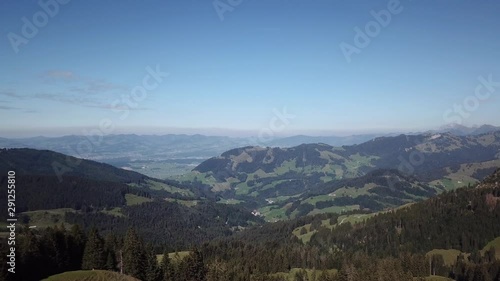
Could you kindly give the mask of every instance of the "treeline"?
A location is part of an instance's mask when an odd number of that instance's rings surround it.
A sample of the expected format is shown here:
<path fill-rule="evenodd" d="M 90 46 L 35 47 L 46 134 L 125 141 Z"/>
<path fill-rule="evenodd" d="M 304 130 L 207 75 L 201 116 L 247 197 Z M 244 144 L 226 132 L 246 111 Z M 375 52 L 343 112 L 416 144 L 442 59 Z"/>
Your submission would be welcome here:
<path fill-rule="evenodd" d="M 16 211 L 21 212 L 46 209 L 67 208 L 72 208 L 79 210 L 86 206 L 92 206 L 96 208 L 115 207 L 125 205 L 124 193 L 130 192 L 130 188 L 124 184 L 113 182 L 94 181 L 89 179 L 74 177 L 68 177 L 61 183 L 56 176 L 16 176 L 18 188 L 16 190 Z M 0 184 L 6 187 L 7 177 L 0 177 Z M 7 193 L 0 195 L 3 199 Z"/>
<path fill-rule="evenodd" d="M 361 224 L 353 225 L 345 222 L 332 230 L 322 227 L 311 238 L 311 245 L 334 246 L 343 251 L 363 251 L 371 255 L 381 256 L 396 255 L 403 251 L 418 253 L 426 252 L 436 248 L 449 249 L 455 249 L 468 253 L 482 249 L 487 243 L 500 235 L 500 206 L 497 202 L 500 197 L 500 187 L 492 188 L 465 188 L 445 193 L 437 197 L 394 211 L 378 215 Z"/>
<path fill-rule="evenodd" d="M 16 265 L 14 274 L 7 272 L 6 249 L 1 248 L 1 272 L 0 279 L 8 281 L 37 281 L 58 273 L 77 270 L 107 270 L 121 272 L 145 281 L 203 280 L 199 276 L 205 277 L 209 268 L 204 265 L 203 258 L 199 251 L 195 250 L 178 264 L 172 264 L 166 251 L 161 265 L 158 263 L 156 253 L 151 245 L 145 243 L 138 235 L 135 229 L 129 229 L 125 236 L 116 236 L 111 233 L 104 237 L 94 228 L 90 229 L 88 233 L 84 233 L 77 225 L 68 230 L 62 226 L 38 231 L 30 229 L 24 229 L 18 233 L 19 250 L 16 254 Z M 2 246 L 8 244 L 2 242 Z"/>
<path fill-rule="evenodd" d="M 312 268 L 314 273 L 297 272 L 293 280 L 322 281 L 328 280 L 335 281 L 361 281 L 384 280 L 396 280 L 400 281 L 425 280 L 426 276 L 437 275 L 463 281 L 495 281 L 500 280 L 500 261 L 495 259 L 495 252 L 492 248 L 483 255 L 473 255 L 467 258 L 462 255 L 457 258 L 457 262 L 453 265 L 446 265 L 443 256 L 439 255 L 427 256 L 423 254 L 418 254 L 405 252 L 393 257 L 378 258 L 362 252 L 356 252 L 351 254 L 338 252 L 327 253 L 323 252 L 316 246 L 294 245 L 275 247 L 270 244 L 256 245 L 234 242 L 224 245 L 223 243 L 204 247 L 202 252 L 206 256 L 209 263 L 219 257 L 229 257 L 223 261 L 230 267 L 238 271 L 237 278 L 232 280 L 251 280 L 250 275 L 254 278 L 258 276 L 276 276 L 280 272 L 288 272 L 293 268 Z M 339 269 L 336 275 L 326 270 L 331 268 Z"/>
<path fill-rule="evenodd" d="M 370 281 L 375 280 L 422 281 L 429 280 L 425 277 L 432 276 L 441 276 L 460 281 L 496 281 L 500 280 L 500 262 L 492 258 L 491 260 L 485 259 L 478 260 L 466 259 L 462 256 L 459 257 L 456 264 L 451 266 L 445 265 L 442 255 L 428 256 L 418 254 L 402 253 L 397 257 L 375 258 L 360 252 L 345 257 L 342 265 L 337 275 L 330 279 L 323 280 L 342 281 Z"/>
<path fill-rule="evenodd" d="M 328 220 L 337 221 L 338 214 L 322 214 L 312 217 L 303 217 L 288 221 L 282 221 L 257 227 L 251 228 L 227 238 L 219 238 L 203 245 L 201 249 L 205 257 L 209 260 L 215 260 L 222 257 L 231 267 L 238 268 L 240 272 L 248 274 L 262 273 L 263 274 L 270 274 L 278 272 L 287 272 L 292 268 L 308 268 L 325 269 L 340 268 L 341 262 L 341 256 L 339 252 L 332 252 L 324 251 L 317 246 L 305 245 L 296 236 L 292 235 L 293 230 L 306 224 L 313 223 L 316 221 Z"/>
<path fill-rule="evenodd" d="M 105 233 L 111 232 L 123 235 L 131 225 L 136 227 L 142 237 L 146 237 L 148 241 L 158 247 L 165 247 L 171 251 L 187 249 L 195 245 L 200 245 L 218 237 L 227 237 L 244 227 L 248 227 L 249 223 L 256 224 L 262 224 L 263 220 L 239 208 L 209 201 L 202 201 L 191 208 L 178 203 L 155 200 L 155 201 L 138 205 L 122 207 L 123 217 L 112 216 L 98 212 L 78 213 L 66 213 L 66 221 L 71 224 L 80 224 L 86 229 L 94 226 Z"/>
<path fill-rule="evenodd" d="M 149 198 L 170 198 L 192 200 L 193 198 L 184 196 L 176 193 L 171 193 L 164 190 L 156 190 L 150 189 L 146 183 L 132 186 L 119 182 L 95 180 L 89 178 L 85 178 L 72 176 L 65 176 L 62 182 L 56 176 L 44 175 L 24 175 L 16 177 L 16 210 L 18 213 L 22 212 L 40 210 L 64 208 L 70 208 L 87 212 L 126 206 L 125 194 L 132 194 Z M 7 186 L 7 177 L 4 175 L 0 177 L 0 185 Z M 7 193 L 0 193 L 0 200 L 7 201 Z M 176 185 L 176 187 L 188 189 L 188 187 Z M 167 180 L 166 183 L 171 185 L 176 184 Z"/>
<path fill-rule="evenodd" d="M 495 248 L 488 249 L 484 253 L 480 251 L 487 243 L 500 235 L 500 199 L 499 172 L 482 183 L 481 188 L 465 188 L 443 194 L 435 198 L 393 211 L 377 215 L 367 221 L 353 225 L 347 222 L 336 226 L 332 229 L 323 226 L 322 221 L 329 219 L 332 226 L 340 222 L 337 215 L 306 217 L 289 221 L 266 225 L 251 229 L 231 237 L 210 242 L 203 247 L 202 251 L 208 260 L 225 257 L 224 261 L 248 274 L 258 273 L 269 274 L 276 272 L 286 272 L 292 268 L 340 269 L 339 274 L 331 280 L 411 280 L 416 277 L 422 278 L 431 275 L 439 275 L 458 280 L 500 280 L 500 262 L 495 259 Z M 432 249 L 456 249 L 469 254 L 460 256 L 453 266 L 445 265 L 443 256 L 425 256 Z M 293 230 L 311 223 L 311 230 L 315 230 L 309 243 L 304 244 L 291 234 Z"/>
<path fill-rule="evenodd" d="M 157 257 L 157 253 L 151 245 L 143 241 L 134 228 L 130 228 L 124 236 L 117 236 L 111 233 L 103 237 L 96 228 L 92 228 L 85 234 L 77 224 L 68 230 L 62 225 L 58 227 L 37 230 L 25 228 L 18 232 L 19 250 L 16 254 L 16 261 L 15 274 L 7 271 L 8 266 L 6 258 L 8 251 L 4 243 L 0 243 L 0 280 L 13 281 L 38 281 L 52 275 L 68 271 L 81 270 L 106 270 L 118 272 L 146 281 L 219 281 L 242 280 L 279 280 L 285 281 L 285 279 L 261 274 L 249 275 L 238 271 L 238 268 L 232 268 L 226 263 L 218 259 L 207 263 L 199 249 L 193 248 L 185 258 L 170 259 L 168 251 L 164 251 L 160 262 Z"/>
<path fill-rule="evenodd" d="M 63 227 L 48 228 L 40 231 L 33 229 L 24 228 L 16 230 L 15 274 L 8 273 L 7 268 L 11 268 L 7 263 L 8 246 L 6 239 L 0 239 L 0 250 L 1 254 L 0 259 L 0 280 L 21 280 L 23 281 L 40 280 L 48 276 L 62 272 L 81 269 L 82 265 L 82 259 L 87 237 L 80 227 L 75 226 L 68 230 Z"/>
<path fill-rule="evenodd" d="M 117 235 L 110 233 L 104 236 L 94 227 L 85 233 L 77 224 L 68 229 L 63 225 L 57 227 L 39 230 L 24 228 L 18 232 L 17 242 L 19 250 L 16 254 L 16 274 L 9 274 L 6 269 L 8 265 L 5 260 L 7 251 L 4 241 L 0 244 L 0 280 L 13 281 L 23 281 L 40 280 L 51 275 L 67 271 L 100 269 L 121 272 L 145 281 L 289 281 L 288 273 L 292 268 L 301 267 L 291 278 L 295 281 L 357 281 L 390 280 L 406 281 L 421 280 L 430 275 L 440 275 L 463 281 L 493 281 L 500 280 L 500 261 L 495 260 L 495 251 L 491 249 L 483 255 L 458 256 L 455 266 L 446 266 L 441 255 L 429 256 L 401 251 L 396 257 L 377 258 L 360 251 L 352 253 L 335 251 L 326 253 L 316 246 L 300 244 L 296 239 L 274 242 L 270 239 L 260 241 L 246 242 L 243 232 L 240 241 L 222 242 L 206 244 L 200 249 L 194 247 L 185 258 L 169 258 L 169 250 L 158 251 L 149 243 L 145 242 L 134 228 L 129 228 L 125 235 Z M 278 234 L 277 239 L 285 237 L 284 233 L 292 228 L 283 224 L 275 226 Z M 157 253 L 163 253 L 163 257 L 158 260 Z M 255 234 L 259 237 L 259 231 L 254 231 Z M 337 271 L 327 270 L 335 267 Z M 307 271 L 303 268 L 313 269 Z"/>
<path fill-rule="evenodd" d="M 16 176 L 16 212 L 63 208 L 71 208 L 84 211 L 91 210 L 99 210 L 116 207 L 120 207 L 126 205 L 125 194 L 129 193 L 146 197 L 151 197 L 148 189 L 131 187 L 122 183 L 113 182 L 95 181 L 87 178 L 73 177 L 68 176 L 62 183 L 54 176 L 37 176 L 37 175 Z M 7 186 L 7 177 L 3 175 L 0 179 L 0 186 Z M 7 201 L 7 193 L 3 191 L 0 195 L 0 200 Z"/>

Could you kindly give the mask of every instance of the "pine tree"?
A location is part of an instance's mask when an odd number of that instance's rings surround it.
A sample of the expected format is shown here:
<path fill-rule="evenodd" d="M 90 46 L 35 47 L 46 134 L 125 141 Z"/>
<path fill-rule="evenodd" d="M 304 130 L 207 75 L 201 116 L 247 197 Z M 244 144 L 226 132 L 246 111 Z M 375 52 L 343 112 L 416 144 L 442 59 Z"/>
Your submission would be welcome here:
<path fill-rule="evenodd" d="M 496 259 L 496 251 L 494 247 L 489 247 L 491 248 L 487 251 L 485 255 L 487 259 L 487 262 L 494 262 Z"/>
<path fill-rule="evenodd" d="M 218 260 L 217 260 L 213 262 L 208 266 L 207 277 L 207 281 L 228 281 L 230 280 L 228 270 L 227 264 Z"/>
<path fill-rule="evenodd" d="M 325 270 L 323 270 L 319 276 L 318 279 L 318 281 L 332 281 L 333 279 L 331 275 Z"/>
<path fill-rule="evenodd" d="M 187 264 L 186 281 L 205 281 L 206 279 L 206 270 L 202 254 L 199 250 L 195 248 L 189 255 L 186 259 Z"/>
<path fill-rule="evenodd" d="M 444 259 L 442 255 L 438 254 L 439 255 L 432 255 L 430 259 L 431 259 L 431 271 L 432 275 L 441 275 L 445 274 L 446 268 L 445 269 Z"/>
<path fill-rule="evenodd" d="M 37 237 L 31 230 L 27 230 L 22 238 L 19 242 L 19 255 L 20 259 L 17 265 L 18 266 L 16 275 L 19 279 L 17 280 L 40 280 L 35 278 L 41 274 L 45 274 L 46 270 L 43 264 L 39 264 L 43 257 L 41 255 L 41 244 Z"/>
<path fill-rule="evenodd" d="M 118 245 L 117 238 L 113 233 L 109 233 L 106 237 L 104 241 L 107 259 L 106 257 L 106 269 L 113 271 L 117 270 L 117 261 Z"/>
<path fill-rule="evenodd" d="M 174 279 L 175 277 L 175 269 L 172 263 L 171 262 L 169 255 L 167 251 L 166 250 L 163 254 L 163 258 L 161 262 L 161 267 L 163 275 L 163 281 L 174 281 L 178 279 Z"/>
<path fill-rule="evenodd" d="M 116 270 L 116 258 L 114 252 L 111 251 L 107 251 L 107 255 L 105 267 L 107 270 L 114 271 Z"/>
<path fill-rule="evenodd" d="M 59 272 L 66 271 L 70 270 L 69 266 L 71 265 L 69 260 L 70 256 L 70 251 L 68 247 L 68 241 L 66 235 L 66 229 L 64 223 L 60 223 L 62 224 L 54 229 L 53 236 L 54 248 L 57 249 L 56 254 L 57 252 L 56 259 L 56 263 L 58 267 Z"/>
<path fill-rule="evenodd" d="M 491 281 L 491 278 L 489 274 L 485 265 L 477 265 L 475 266 L 474 275 L 472 281 Z"/>
<path fill-rule="evenodd" d="M 147 248 L 146 255 L 146 260 L 145 281 L 160 281 L 162 276 L 161 275 L 160 267 L 159 267 L 155 252 L 153 248 L 150 244 Z"/>
<path fill-rule="evenodd" d="M 93 269 L 104 269 L 106 266 L 106 255 L 104 247 L 104 242 L 102 238 L 99 234 L 96 228 L 92 228 L 89 232 L 85 246 L 82 261 L 82 269 L 86 270 Z"/>
<path fill-rule="evenodd" d="M 145 261 L 145 253 L 143 245 L 136 232 L 135 229 L 131 228 L 127 232 L 124 242 L 123 253 L 123 263 L 124 273 L 132 276 L 142 280 L 145 279 L 146 264 Z"/>
<path fill-rule="evenodd" d="M 45 253 L 46 257 L 44 263 L 46 263 L 46 270 L 50 275 L 69 270 L 68 269 L 69 257 L 65 236 L 65 232 L 64 228 L 59 228 L 57 225 L 53 228 L 49 226 L 42 235 L 40 240 L 43 248 L 47 250 Z"/>
<path fill-rule="evenodd" d="M 308 279 L 308 275 L 306 271 L 303 269 L 297 272 L 296 273 L 294 277 L 294 280 L 297 281 L 309 281 Z"/>
<path fill-rule="evenodd" d="M 69 250 L 70 270 L 76 270 L 81 269 L 83 253 L 86 241 L 86 236 L 84 232 L 83 232 L 78 224 L 76 224 L 71 227 L 69 235 L 67 237 L 67 242 Z"/>

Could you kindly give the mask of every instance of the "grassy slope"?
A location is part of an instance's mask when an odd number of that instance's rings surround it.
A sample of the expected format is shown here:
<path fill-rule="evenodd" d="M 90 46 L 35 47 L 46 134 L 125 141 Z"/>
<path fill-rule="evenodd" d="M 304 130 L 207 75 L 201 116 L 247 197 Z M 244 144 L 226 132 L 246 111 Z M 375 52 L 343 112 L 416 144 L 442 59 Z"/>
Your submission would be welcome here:
<path fill-rule="evenodd" d="M 442 255 L 443 257 L 444 262 L 446 266 L 451 266 L 455 264 L 457 259 L 457 257 L 462 253 L 458 250 L 452 249 L 435 249 L 431 251 L 429 251 L 425 256 L 430 257 L 434 255 Z"/>
<path fill-rule="evenodd" d="M 332 229 L 341 224 L 350 222 L 353 225 L 357 223 L 360 223 L 378 214 L 383 214 L 389 211 L 383 211 L 379 212 L 365 214 L 359 214 L 345 215 L 339 216 L 337 223 L 332 225 L 329 219 L 322 221 L 322 226 L 327 228 Z M 311 224 L 306 224 L 306 225 L 295 228 L 292 233 L 298 238 L 302 240 L 303 243 L 307 243 L 310 241 L 311 237 L 316 231 L 311 231 L 310 228 Z M 415 203 L 410 203 L 397 207 L 392 210 L 398 210 L 410 206 Z M 307 231 L 305 234 L 300 234 L 301 230 L 304 226 Z M 353 207 L 351 206 L 345 206 L 348 207 Z M 311 213 L 315 212 L 313 210 Z M 341 213 L 341 211 L 338 212 Z"/>
<path fill-rule="evenodd" d="M 122 212 L 122 208 L 118 207 L 116 207 L 109 210 L 102 210 L 101 212 L 105 214 L 117 217 L 124 217 L 124 214 Z"/>
<path fill-rule="evenodd" d="M 492 247 L 496 248 L 495 249 L 495 253 L 496 259 L 500 260 L 500 237 L 497 237 L 497 238 L 491 241 L 485 246 L 481 252 L 484 256 L 484 253 L 490 249 Z"/>
<path fill-rule="evenodd" d="M 435 250 L 429 251 L 426 255 L 429 257 L 433 255 L 442 255 L 445 263 L 445 265 L 450 266 L 454 265 L 457 259 L 457 258 L 462 252 L 459 251 L 454 249 L 433 249 Z M 487 252 L 486 251 L 490 249 L 490 247 L 494 247 L 496 251 L 496 258 L 500 260 L 500 237 L 497 237 L 497 238 L 491 241 L 485 246 L 481 252 L 482 256 L 483 255 Z M 463 253 L 465 257 L 467 257 L 471 254 L 467 253 Z"/>
<path fill-rule="evenodd" d="M 152 199 L 145 197 L 139 196 L 132 194 L 126 194 L 125 197 L 127 204 L 127 206 L 138 205 L 144 203 L 153 201 Z"/>
<path fill-rule="evenodd" d="M 288 273 L 286 272 L 280 272 L 272 274 L 274 276 L 279 277 L 283 277 L 287 280 L 291 281 L 295 280 L 295 275 L 303 269 L 299 268 L 292 268 Z M 307 280 L 315 280 L 315 279 L 313 279 L 314 271 L 313 269 L 305 269 L 308 275 L 308 279 Z M 328 270 L 326 271 L 331 274 L 335 274 L 339 271 L 335 269 L 330 269 L 332 270 Z M 322 270 L 316 270 L 316 280 L 321 274 Z"/>
<path fill-rule="evenodd" d="M 137 281 L 140 280 L 126 275 L 121 275 L 118 273 L 109 271 L 99 270 L 90 270 L 88 271 L 77 271 L 67 272 L 51 276 L 43 281 Z"/>
<path fill-rule="evenodd" d="M 171 202 L 175 202 L 183 205 L 189 207 L 196 206 L 198 204 L 199 200 L 185 200 L 169 198 L 165 198 L 166 201 Z"/>
<path fill-rule="evenodd" d="M 194 195 L 191 191 L 172 186 L 155 180 L 150 179 L 146 179 L 146 183 L 148 187 L 154 190 L 165 190 L 171 193 L 176 194 L 180 194 L 186 196 L 192 196 Z"/>
<path fill-rule="evenodd" d="M 426 281 L 452 281 L 453 279 L 448 278 L 440 276 L 430 276 L 425 278 Z M 418 280 L 418 278 L 414 278 L 414 280 Z"/>
<path fill-rule="evenodd" d="M 64 222 L 65 226 L 69 228 L 71 225 L 65 222 L 65 212 L 76 212 L 76 210 L 69 208 L 63 208 L 59 209 L 42 210 L 23 212 L 22 214 L 29 216 L 29 221 L 28 225 L 33 226 L 45 228 L 43 227 L 53 227 L 60 224 Z"/>
<path fill-rule="evenodd" d="M 181 261 L 183 259 L 191 253 L 190 251 L 179 251 L 181 252 L 177 252 L 169 253 L 169 257 L 172 261 L 177 262 Z M 156 255 L 158 263 L 161 263 L 163 259 L 164 254 Z"/>
<path fill-rule="evenodd" d="M 455 172 L 452 172 L 448 167 L 447 170 L 449 173 L 447 176 L 441 179 L 430 182 L 430 184 L 435 186 L 439 184 L 444 185 L 447 190 L 451 190 L 471 184 L 471 185 L 477 183 L 480 179 L 473 178 L 474 173 L 481 169 L 500 167 L 500 160 L 493 160 L 491 161 L 481 162 L 477 163 L 473 163 L 461 164 L 459 169 Z"/>

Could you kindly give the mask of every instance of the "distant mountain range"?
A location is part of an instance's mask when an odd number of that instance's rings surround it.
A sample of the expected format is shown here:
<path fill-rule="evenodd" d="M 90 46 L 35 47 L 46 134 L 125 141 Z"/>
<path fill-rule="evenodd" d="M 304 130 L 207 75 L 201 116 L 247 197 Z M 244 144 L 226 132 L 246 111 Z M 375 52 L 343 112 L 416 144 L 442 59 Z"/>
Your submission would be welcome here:
<path fill-rule="evenodd" d="M 500 127 L 495 126 L 491 125 L 485 125 L 469 127 L 463 125 L 457 124 L 450 124 L 437 129 L 439 130 L 431 131 L 434 132 L 440 132 L 442 133 L 447 132 L 456 135 L 461 136 L 474 135 L 478 135 L 491 132 L 498 131 L 500 130 Z"/>
<path fill-rule="evenodd" d="M 299 135 L 281 138 L 276 139 L 271 141 L 267 143 L 260 144 L 260 146 L 279 147 L 292 147 L 297 146 L 301 144 L 320 143 L 327 144 L 333 146 L 338 146 L 358 144 L 365 142 L 372 139 L 376 137 L 385 136 L 390 136 L 394 134 L 361 134 L 363 135 L 339 136 L 313 136 Z"/>
<path fill-rule="evenodd" d="M 15 169 L 19 174 L 27 176 L 25 185 L 30 192 L 25 210 L 33 210 L 28 206 L 42 206 L 38 199 L 46 197 L 36 195 L 56 193 L 62 195 L 52 208 L 83 208 L 80 204 L 74 207 L 70 200 L 64 201 L 65 189 L 74 190 L 73 194 L 80 194 L 82 187 L 88 185 L 97 196 L 87 198 L 86 206 L 99 206 L 107 208 L 122 208 L 127 200 L 126 194 L 143 197 L 139 202 L 153 198 L 180 200 L 189 206 L 207 198 L 215 199 L 221 203 L 238 205 L 270 221 L 281 220 L 322 213 L 354 211 L 378 211 L 425 199 L 441 192 L 476 183 L 500 166 L 500 130 L 478 135 L 459 136 L 449 133 L 432 133 L 377 137 L 360 144 L 337 147 L 322 143 L 304 144 L 292 147 L 273 147 L 247 146 L 230 149 L 216 157 L 201 162 L 189 172 L 167 180 L 160 180 L 126 169 L 118 169 L 110 165 L 76 158 L 45 150 L 23 149 L 0 149 L 0 170 Z M 177 147 L 197 148 L 201 152 L 203 147 L 196 147 L 195 143 L 213 143 L 220 137 L 190 136 L 110 136 L 106 145 L 95 147 L 105 154 L 118 155 L 119 151 L 144 151 L 143 156 L 149 155 L 153 156 L 163 141 Z M 58 145 L 53 139 L 37 138 L 47 144 Z M 56 188 L 49 192 L 38 190 L 39 186 Z M 80 137 L 67 137 L 70 141 L 85 140 Z M 106 185 L 113 186 L 110 190 L 101 188 Z M 107 203 L 106 198 L 116 198 Z M 231 138 L 225 138 L 228 146 Z M 106 152 L 105 147 L 115 152 Z"/>
<path fill-rule="evenodd" d="M 127 134 L 125 135 L 107 135 L 102 137 L 96 136 L 79 136 L 75 135 L 59 137 L 39 137 L 15 139 L 0 138 L 0 148 L 23 148 L 46 149 L 55 151 L 69 155 L 82 157 L 106 162 L 115 159 L 125 159 L 129 161 L 140 160 L 160 160 L 186 158 L 205 160 L 233 148 L 252 145 L 275 147 L 291 147 L 307 143 L 323 143 L 335 146 L 358 144 L 383 135 L 379 134 L 373 134 L 346 136 L 310 136 L 300 135 L 275 139 L 268 141 L 261 141 L 257 138 L 236 138 L 223 136 L 183 135 L 168 134 L 159 136 L 155 135 L 143 135 Z"/>
<path fill-rule="evenodd" d="M 426 198 L 440 192 L 476 183 L 500 166 L 500 131 L 477 135 L 459 136 L 448 133 L 431 133 L 415 135 L 402 135 L 391 137 L 379 137 L 358 145 L 335 147 L 325 144 L 304 144 L 289 148 L 269 148 L 250 146 L 230 150 L 203 162 L 190 173 L 177 177 L 180 182 L 197 182 L 201 185 L 209 186 L 226 201 L 243 202 L 258 209 L 268 220 L 281 219 L 316 213 L 360 209 L 379 210 Z"/>
<path fill-rule="evenodd" d="M 77 157 L 95 160 L 119 166 L 134 161 L 161 161 L 175 159 L 191 159 L 196 164 L 211 157 L 219 155 L 225 151 L 238 147 L 249 146 L 278 147 L 294 147 L 302 144 L 321 143 L 333 146 L 339 146 L 360 144 L 378 137 L 399 135 L 392 133 L 378 134 L 365 134 L 345 136 L 312 136 L 300 135 L 278 138 L 267 141 L 262 141 L 257 138 L 240 138 L 221 136 L 192 135 L 178 134 L 156 135 L 137 135 L 133 134 L 94 136 L 73 135 L 57 137 L 7 138 L 0 138 L 0 148 L 23 148 L 46 149 Z M 450 125 L 427 133 L 438 132 L 447 132 L 460 136 L 481 134 L 499 130 L 500 127 L 485 125 L 471 128 L 459 125 Z M 182 163 L 189 163 L 188 160 Z"/>

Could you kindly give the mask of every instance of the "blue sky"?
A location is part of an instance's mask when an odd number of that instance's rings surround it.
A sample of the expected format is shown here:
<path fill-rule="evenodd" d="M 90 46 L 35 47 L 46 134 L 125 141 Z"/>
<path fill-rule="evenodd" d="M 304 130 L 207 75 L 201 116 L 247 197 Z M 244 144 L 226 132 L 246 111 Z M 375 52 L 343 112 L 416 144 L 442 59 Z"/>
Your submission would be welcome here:
<path fill-rule="evenodd" d="M 0 136 L 18 136 L 80 134 L 94 130 L 110 133 L 192 133 L 242 135 L 254 135 L 266 130 L 278 135 L 305 133 L 313 135 L 340 134 L 386 131 L 416 131 L 438 127 L 453 122 L 469 125 L 488 123 L 500 126 L 500 35 L 500 1 L 412 1 L 240 0 L 203 1 L 199 0 L 152 1 L 99 1 L 59 0 L 25 1 L 5 0 L 0 2 Z M 379 30 L 373 29 L 367 46 L 356 45 L 356 26 L 365 33 L 371 22 L 377 22 Z M 347 59 L 341 47 L 342 42 L 359 50 Z M 377 21 L 372 12 L 391 16 L 383 25 Z M 148 68 L 169 74 L 155 81 Z M 275 114 L 284 110 L 292 117 L 283 122 Z M 150 83 L 145 93 L 139 91 L 145 78 Z M 47 3 L 53 13 L 49 16 L 40 3 Z M 479 77 L 490 81 L 489 86 L 481 83 Z M 29 30 L 28 24 L 33 24 L 38 31 Z M 224 13 L 216 8 L 231 7 Z M 388 7 L 398 7 L 397 13 Z"/>

